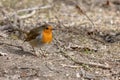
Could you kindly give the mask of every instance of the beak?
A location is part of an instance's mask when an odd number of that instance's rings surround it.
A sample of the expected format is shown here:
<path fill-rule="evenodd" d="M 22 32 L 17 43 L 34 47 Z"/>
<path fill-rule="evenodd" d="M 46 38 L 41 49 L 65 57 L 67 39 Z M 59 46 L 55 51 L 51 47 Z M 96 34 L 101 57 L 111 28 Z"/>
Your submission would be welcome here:
<path fill-rule="evenodd" d="M 57 30 L 54 28 L 52 28 L 52 30 Z"/>

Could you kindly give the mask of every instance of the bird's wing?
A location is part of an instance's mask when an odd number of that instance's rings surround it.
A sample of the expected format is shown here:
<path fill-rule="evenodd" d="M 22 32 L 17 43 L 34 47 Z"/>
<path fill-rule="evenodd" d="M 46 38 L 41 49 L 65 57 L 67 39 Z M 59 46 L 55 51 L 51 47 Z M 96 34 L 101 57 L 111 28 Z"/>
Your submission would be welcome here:
<path fill-rule="evenodd" d="M 32 29 L 27 35 L 27 39 L 26 37 L 25 41 L 30 41 L 38 37 L 39 36 L 41 36 L 41 30 L 40 32 L 39 27 L 38 27 L 34 29 Z"/>

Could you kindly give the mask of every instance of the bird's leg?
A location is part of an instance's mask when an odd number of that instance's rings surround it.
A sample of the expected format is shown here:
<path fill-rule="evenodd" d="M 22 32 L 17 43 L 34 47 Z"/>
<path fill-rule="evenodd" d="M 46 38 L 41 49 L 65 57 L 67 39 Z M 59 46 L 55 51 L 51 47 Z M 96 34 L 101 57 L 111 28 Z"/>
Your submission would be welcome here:
<path fill-rule="evenodd" d="M 45 57 L 46 57 L 46 55 L 45 52 L 46 54 L 45 49 L 44 51 L 41 47 L 40 49 L 41 53 L 40 54 Z"/>
<path fill-rule="evenodd" d="M 35 52 L 35 50 L 33 46 L 31 46 L 33 52 Z"/>
<path fill-rule="evenodd" d="M 37 52 L 36 51 L 34 47 L 32 46 L 31 46 L 33 51 L 33 55 L 37 56 L 38 57 L 41 55 Z"/>
<path fill-rule="evenodd" d="M 33 46 L 31 46 L 32 47 L 33 55 L 35 55 L 35 56 L 39 57 L 40 55 L 46 57 L 47 55 L 45 54 L 46 53 L 45 50 L 43 50 L 42 48 L 40 48 L 40 51 L 38 50 L 38 48 L 34 48 Z M 39 51 L 39 52 L 38 52 Z"/>

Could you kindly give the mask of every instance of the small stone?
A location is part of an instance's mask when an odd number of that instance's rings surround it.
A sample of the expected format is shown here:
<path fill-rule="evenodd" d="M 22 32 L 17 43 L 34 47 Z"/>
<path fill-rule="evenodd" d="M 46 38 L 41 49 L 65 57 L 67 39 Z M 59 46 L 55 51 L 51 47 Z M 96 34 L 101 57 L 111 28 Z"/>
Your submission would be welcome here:
<path fill-rule="evenodd" d="M 66 76 L 69 76 L 69 74 L 66 74 Z"/>
<path fill-rule="evenodd" d="M 104 10 L 100 9 L 99 8 L 99 12 L 102 12 Z"/>
<path fill-rule="evenodd" d="M 114 23 L 112 19 L 110 22 L 113 26 Z"/>
<path fill-rule="evenodd" d="M 0 51 L 0 56 L 7 56 L 9 54 L 1 52 Z"/>
<path fill-rule="evenodd" d="M 37 79 L 33 79 L 36 80 L 41 80 L 39 78 L 35 78 Z"/>
<path fill-rule="evenodd" d="M 78 73 L 76 73 L 76 77 L 79 78 L 80 76 L 80 74 Z"/>

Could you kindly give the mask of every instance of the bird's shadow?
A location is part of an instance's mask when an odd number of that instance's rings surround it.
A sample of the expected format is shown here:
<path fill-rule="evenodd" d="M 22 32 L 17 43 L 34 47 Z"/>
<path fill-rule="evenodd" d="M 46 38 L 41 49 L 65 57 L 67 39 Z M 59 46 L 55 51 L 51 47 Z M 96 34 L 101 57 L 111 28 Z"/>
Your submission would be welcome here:
<path fill-rule="evenodd" d="M 12 54 L 16 54 L 21 56 L 25 55 L 26 56 L 35 56 L 33 53 L 35 52 L 31 52 L 33 51 L 26 49 L 28 50 L 23 49 L 23 47 L 21 46 L 11 45 L 13 46 L 10 45 L 8 45 L 4 47 L 4 49 L 8 50 L 6 51 Z"/>
<path fill-rule="evenodd" d="M 32 52 L 23 50 L 11 49 L 12 51 L 9 52 L 15 54 L 22 56 L 24 55 L 27 56 L 36 56 L 32 54 L 34 53 Z"/>

